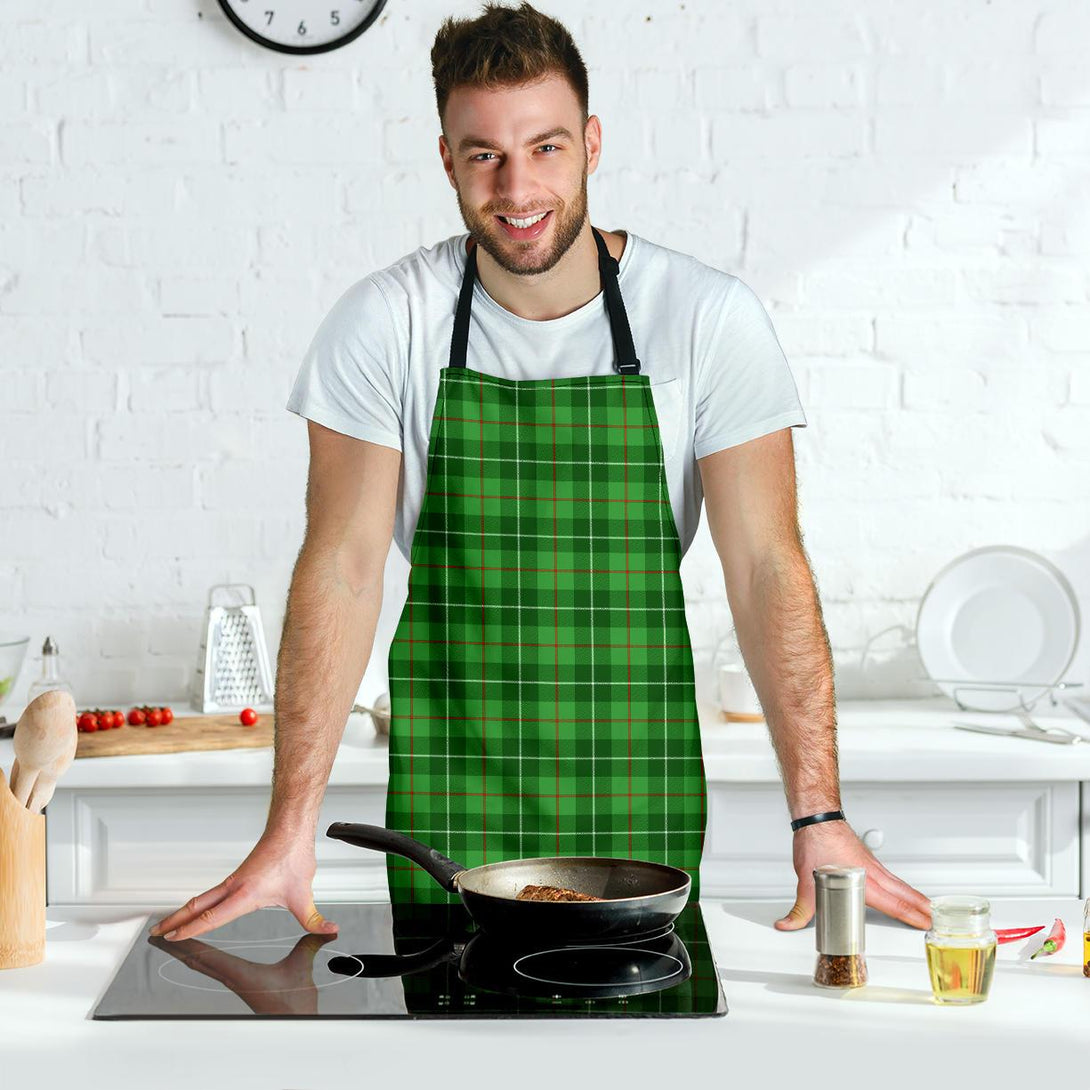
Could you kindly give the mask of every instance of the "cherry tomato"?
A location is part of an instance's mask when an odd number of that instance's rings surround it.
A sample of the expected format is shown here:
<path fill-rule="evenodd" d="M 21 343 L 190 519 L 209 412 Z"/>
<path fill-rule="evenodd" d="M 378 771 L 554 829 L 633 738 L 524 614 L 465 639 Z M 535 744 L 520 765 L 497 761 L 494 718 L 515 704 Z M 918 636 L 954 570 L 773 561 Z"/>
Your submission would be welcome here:
<path fill-rule="evenodd" d="M 117 728 L 122 727 L 125 723 L 125 714 L 120 710 L 114 710 L 112 714 L 112 727 Z"/>
<path fill-rule="evenodd" d="M 172 710 L 169 706 L 165 706 L 160 709 L 162 717 L 162 723 L 165 725 L 170 724 L 174 718 Z"/>
<path fill-rule="evenodd" d="M 255 725 L 258 721 L 259 717 L 257 713 L 254 709 L 247 707 L 242 710 L 239 715 L 239 719 L 242 725 L 249 727 Z"/>
<path fill-rule="evenodd" d="M 148 727 L 156 727 L 162 724 L 163 720 L 161 711 L 157 708 L 151 708 L 147 713 L 146 719 Z"/>
<path fill-rule="evenodd" d="M 137 707 L 133 707 L 128 714 L 128 723 L 135 726 L 144 725 L 146 718 L 144 711 Z"/>
<path fill-rule="evenodd" d="M 86 731 L 96 729 L 95 718 L 90 712 L 83 712 L 78 716 L 77 725 L 79 730 Z"/>

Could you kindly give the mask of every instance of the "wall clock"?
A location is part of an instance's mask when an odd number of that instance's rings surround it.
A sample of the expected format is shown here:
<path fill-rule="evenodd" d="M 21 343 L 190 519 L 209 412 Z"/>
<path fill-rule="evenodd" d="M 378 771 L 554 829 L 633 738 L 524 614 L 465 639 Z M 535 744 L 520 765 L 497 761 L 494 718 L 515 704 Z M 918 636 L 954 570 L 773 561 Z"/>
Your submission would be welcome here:
<path fill-rule="evenodd" d="M 250 39 L 270 49 L 289 54 L 311 54 L 329 51 L 348 44 L 361 34 L 374 22 L 385 6 L 387 0 L 219 0 L 220 6 L 233 25 Z"/>

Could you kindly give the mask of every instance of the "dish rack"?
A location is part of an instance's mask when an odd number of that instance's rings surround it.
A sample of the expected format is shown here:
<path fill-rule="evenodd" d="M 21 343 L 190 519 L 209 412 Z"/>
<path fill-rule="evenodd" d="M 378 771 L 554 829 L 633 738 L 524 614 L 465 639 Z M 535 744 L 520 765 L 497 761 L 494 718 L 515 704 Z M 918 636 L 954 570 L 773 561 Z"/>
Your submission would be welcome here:
<path fill-rule="evenodd" d="M 1084 687 L 1082 682 L 1058 681 L 1020 681 L 1016 683 L 997 681 L 984 681 L 973 678 L 946 678 L 932 677 L 924 671 L 910 680 L 939 684 L 953 685 L 952 696 L 959 710 L 1000 712 L 1021 711 L 1029 712 L 1038 701 L 1046 696 L 1054 708 L 1061 704 L 1056 695 L 1057 691 Z M 872 646 L 880 638 L 888 633 L 898 631 L 906 636 L 906 646 L 916 647 L 914 630 L 905 625 L 897 623 L 876 633 L 866 641 L 860 655 L 860 670 L 865 671 Z M 974 693 L 1007 694 L 1011 697 L 1008 707 L 993 706 L 981 707 L 970 702 L 969 694 Z M 1027 693 L 1035 694 L 1027 702 Z"/>

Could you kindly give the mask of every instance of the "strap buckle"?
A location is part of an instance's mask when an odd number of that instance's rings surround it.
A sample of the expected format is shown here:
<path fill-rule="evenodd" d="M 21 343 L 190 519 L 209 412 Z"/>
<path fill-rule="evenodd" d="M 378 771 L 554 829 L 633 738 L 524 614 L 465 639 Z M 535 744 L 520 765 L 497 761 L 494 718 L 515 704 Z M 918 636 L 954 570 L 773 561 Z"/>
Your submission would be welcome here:
<path fill-rule="evenodd" d="M 633 361 L 616 364 L 615 367 L 618 372 L 624 374 L 639 374 L 641 366 L 639 359 L 634 359 Z"/>

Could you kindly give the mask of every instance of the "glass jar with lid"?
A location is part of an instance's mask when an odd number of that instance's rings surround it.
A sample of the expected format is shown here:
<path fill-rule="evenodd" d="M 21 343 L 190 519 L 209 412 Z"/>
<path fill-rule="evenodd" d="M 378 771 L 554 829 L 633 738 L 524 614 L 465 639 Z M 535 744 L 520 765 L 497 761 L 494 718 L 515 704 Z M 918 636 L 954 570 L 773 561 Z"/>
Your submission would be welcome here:
<path fill-rule="evenodd" d="M 931 901 L 932 926 L 925 936 L 928 967 L 935 1000 L 941 1004 L 962 1005 L 982 1002 L 987 998 L 993 974 L 997 944 L 997 937 L 990 924 L 990 904 L 985 898 L 973 896 L 946 896 Z"/>

